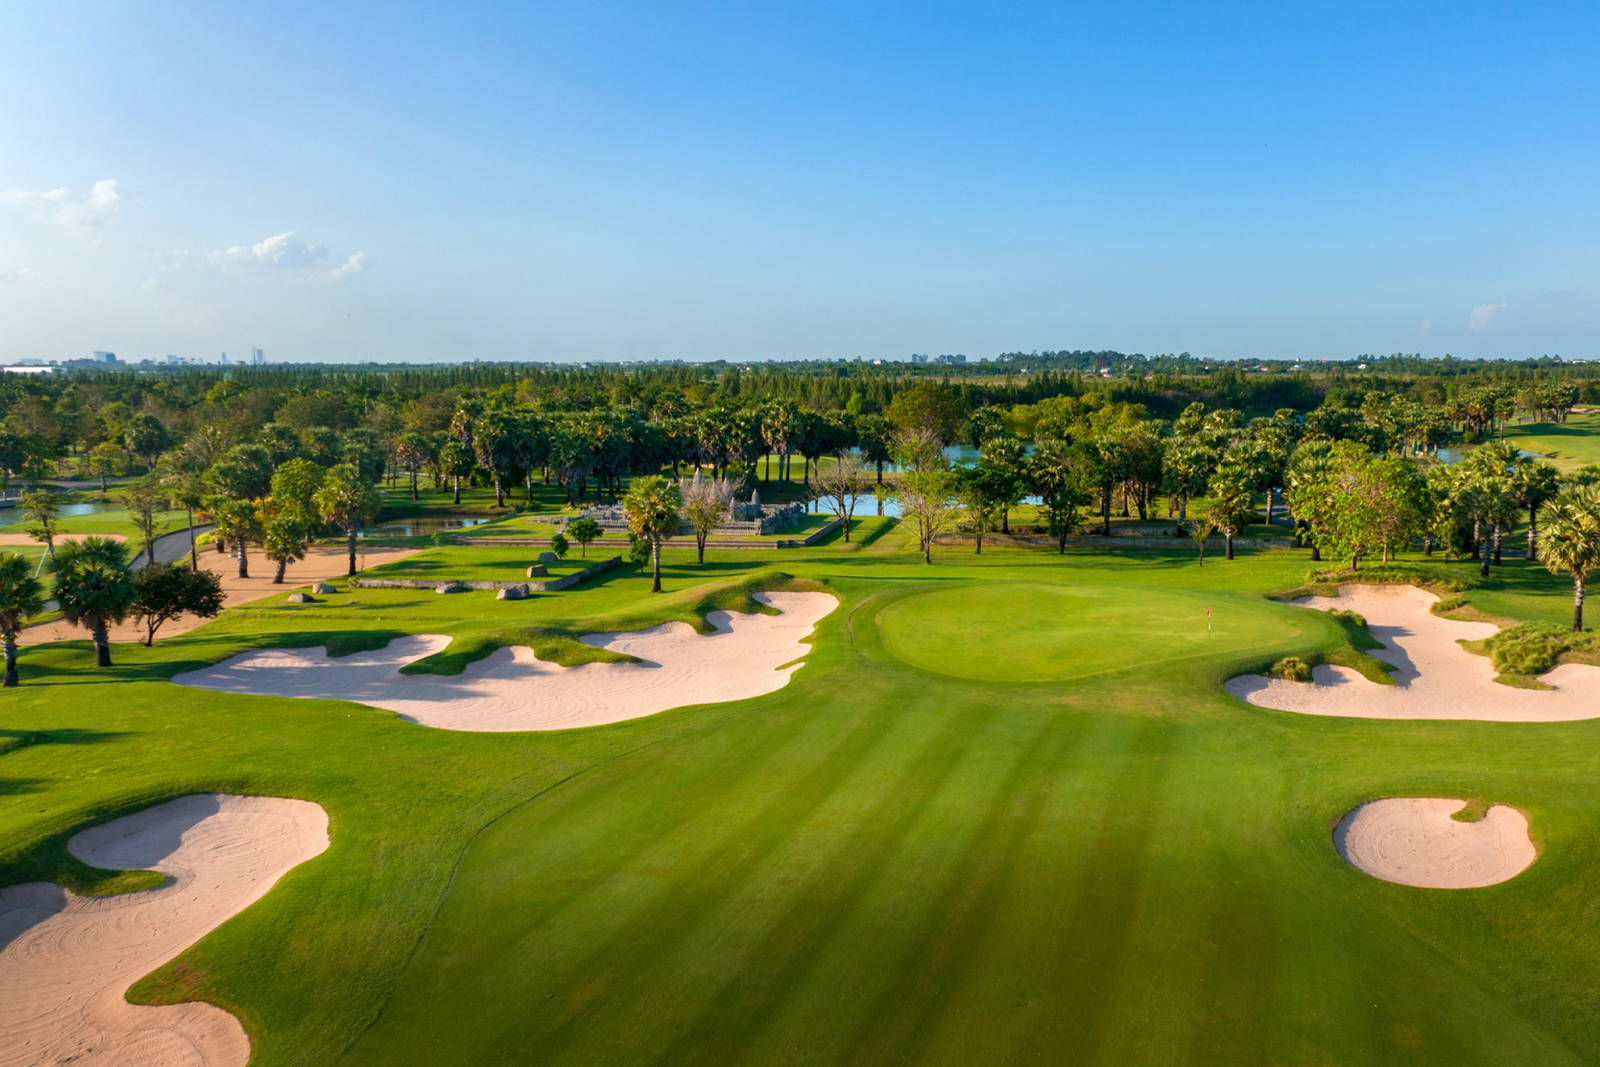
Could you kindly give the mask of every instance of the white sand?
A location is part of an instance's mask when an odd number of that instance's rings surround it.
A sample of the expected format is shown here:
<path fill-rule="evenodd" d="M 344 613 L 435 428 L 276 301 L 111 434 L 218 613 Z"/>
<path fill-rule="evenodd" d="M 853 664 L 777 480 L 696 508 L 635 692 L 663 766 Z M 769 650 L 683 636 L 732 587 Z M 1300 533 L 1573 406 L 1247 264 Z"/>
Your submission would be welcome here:
<path fill-rule="evenodd" d="M 82 897 L 49 883 L 26 883 L 0 891 L 0 1067 L 48 1063 L 197 1065 L 246 1064 L 251 1047 L 238 1019 L 216 1006 L 197 1002 L 155 1007 L 130 1005 L 123 995 L 131 984 L 180 953 L 265 894 L 285 872 L 328 847 L 328 818 L 320 806 L 297 799 L 192 794 L 86 830 L 69 839 L 68 848 L 82 861 L 107 869 L 156 869 L 171 877 L 157 889 L 107 897 Z"/>
<path fill-rule="evenodd" d="M 1517 809 L 1503 805 L 1490 806 L 1481 821 L 1463 822 L 1451 817 L 1466 806 L 1463 800 L 1449 798 L 1405 797 L 1376 800 L 1356 807 L 1343 818 L 1334 831 L 1334 846 L 1349 864 L 1374 877 L 1408 886 L 1455 889 L 1483 887 L 1505 881 L 1527 869 L 1537 858 L 1526 817 Z"/>
<path fill-rule="evenodd" d="M 348 700 L 394 711 L 409 721 L 440 728 L 475 731 L 554 730 L 618 722 L 688 705 L 734 701 L 782 689 L 809 649 L 805 641 L 819 621 L 838 605 L 833 595 L 813 592 L 756 593 L 756 599 L 781 611 L 777 616 L 714 611 L 706 617 L 716 632 L 702 636 L 685 623 L 671 622 L 643 631 L 585 635 L 584 643 L 637 657 L 640 663 L 589 663 L 570 668 L 540 660 L 526 647 L 501 648 L 456 676 L 401 675 L 398 668 L 447 646 L 449 637 L 422 635 L 394 640 L 383 650 L 334 659 L 316 650 L 279 649 L 247 653 L 207 669 L 174 676 L 179 684 L 240 693 Z"/>
<path fill-rule="evenodd" d="M 1437 597 L 1413 586 L 1342 586 L 1337 597 L 1309 597 L 1294 603 L 1320 610 L 1339 608 L 1356 611 L 1366 617 L 1371 634 L 1385 646 L 1369 654 L 1395 665 L 1393 686 L 1372 682 L 1353 669 L 1331 665 L 1316 666 L 1311 684 L 1253 675 L 1238 676 L 1225 683 L 1229 693 L 1251 704 L 1284 711 L 1330 716 L 1402 719 L 1451 719 L 1508 722 L 1548 722 L 1600 718 L 1600 668 L 1577 664 L 1562 664 L 1540 678 L 1553 690 L 1518 689 L 1494 682 L 1495 672 L 1488 657 L 1467 652 L 1458 640 L 1481 640 L 1498 632 L 1494 624 L 1449 620 L 1430 613 Z"/>

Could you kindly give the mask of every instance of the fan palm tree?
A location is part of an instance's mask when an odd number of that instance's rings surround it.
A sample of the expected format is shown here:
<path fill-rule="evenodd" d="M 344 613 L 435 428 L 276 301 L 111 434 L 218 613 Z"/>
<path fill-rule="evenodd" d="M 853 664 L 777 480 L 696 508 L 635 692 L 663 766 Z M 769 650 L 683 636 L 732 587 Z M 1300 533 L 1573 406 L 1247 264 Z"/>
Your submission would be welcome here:
<path fill-rule="evenodd" d="M 672 481 L 660 476 L 648 476 L 635 480 L 622 501 L 630 531 L 650 544 L 652 559 L 652 592 L 661 592 L 660 556 L 662 541 L 677 531 L 681 521 L 678 510 L 682 500 L 678 488 Z"/>
<path fill-rule="evenodd" d="M 1515 487 L 1521 504 L 1528 512 L 1527 548 L 1526 557 L 1530 562 L 1537 561 L 1537 539 L 1539 510 L 1560 490 L 1560 475 L 1553 465 L 1542 461 L 1534 461 L 1519 465 L 1514 480 Z"/>
<path fill-rule="evenodd" d="M 4 687 L 13 687 L 19 684 L 16 666 L 17 654 L 17 638 L 27 618 L 40 612 L 44 604 L 42 584 L 33 576 L 33 566 L 27 558 L 17 553 L 0 553 L 0 635 L 4 648 Z"/>
<path fill-rule="evenodd" d="M 1571 575 L 1574 585 L 1573 632 L 1583 630 L 1583 606 L 1586 579 L 1600 566 L 1600 492 L 1593 488 L 1569 488 L 1558 493 L 1545 506 L 1537 544 L 1539 558 L 1551 573 Z"/>
<path fill-rule="evenodd" d="M 101 537 L 90 537 L 62 546 L 51 566 L 56 576 L 55 595 L 64 616 L 70 623 L 88 628 L 95 646 L 97 667 L 112 666 L 107 631 L 109 625 L 126 618 L 135 600 L 136 592 L 124 545 Z"/>

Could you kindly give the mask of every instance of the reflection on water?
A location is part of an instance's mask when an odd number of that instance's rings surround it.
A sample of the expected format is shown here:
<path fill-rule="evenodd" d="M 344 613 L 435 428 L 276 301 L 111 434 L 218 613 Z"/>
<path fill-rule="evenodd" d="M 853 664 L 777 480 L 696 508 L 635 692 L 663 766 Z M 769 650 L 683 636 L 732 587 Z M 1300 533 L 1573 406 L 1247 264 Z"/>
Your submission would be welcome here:
<path fill-rule="evenodd" d="M 419 516 L 412 518 L 381 523 L 362 529 L 360 536 L 382 538 L 424 536 L 487 523 L 490 519 L 461 516 Z"/>

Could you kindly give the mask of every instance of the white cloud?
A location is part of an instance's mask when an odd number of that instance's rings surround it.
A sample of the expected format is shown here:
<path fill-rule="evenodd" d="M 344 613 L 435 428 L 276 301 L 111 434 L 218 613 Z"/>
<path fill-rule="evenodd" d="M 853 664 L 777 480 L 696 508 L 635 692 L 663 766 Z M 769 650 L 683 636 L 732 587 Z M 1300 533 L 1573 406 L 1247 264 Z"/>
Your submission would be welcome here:
<path fill-rule="evenodd" d="M 314 273 L 332 280 L 338 280 L 364 269 L 367 255 L 363 252 L 353 253 L 339 265 L 329 267 L 330 253 L 326 247 L 303 240 L 291 231 L 271 236 L 249 245 L 234 245 L 212 254 L 212 261 L 222 265 L 248 269 L 275 270 L 307 274 Z"/>
<path fill-rule="evenodd" d="M 365 252 L 358 252 L 349 256 L 343 264 L 329 272 L 329 278 L 336 280 L 341 279 L 355 273 L 359 273 L 365 269 L 367 257 Z"/>
<path fill-rule="evenodd" d="M 94 231 L 113 220 L 123 199 L 118 180 L 108 178 L 96 182 L 87 194 L 75 194 L 68 186 L 38 192 L 20 189 L 0 190 L 0 205 L 19 207 L 76 235 L 92 237 Z"/>
<path fill-rule="evenodd" d="M 14 271 L 0 271 L 0 285 L 22 285 L 33 281 L 33 270 L 25 267 Z"/>
<path fill-rule="evenodd" d="M 1490 303 L 1473 307 L 1469 315 L 1467 324 L 1469 329 L 1476 332 L 1486 331 L 1494 326 L 1498 311 L 1506 307 L 1504 303 Z"/>

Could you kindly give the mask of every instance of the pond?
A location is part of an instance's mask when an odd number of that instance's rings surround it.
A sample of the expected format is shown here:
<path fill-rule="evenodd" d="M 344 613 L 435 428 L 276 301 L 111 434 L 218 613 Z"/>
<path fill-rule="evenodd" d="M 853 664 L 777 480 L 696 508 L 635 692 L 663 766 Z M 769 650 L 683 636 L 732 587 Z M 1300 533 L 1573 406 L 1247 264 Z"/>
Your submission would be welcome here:
<path fill-rule="evenodd" d="M 425 536 L 483 524 L 492 520 L 480 517 L 427 515 L 381 522 L 362 529 L 360 537 L 390 538 Z"/>

